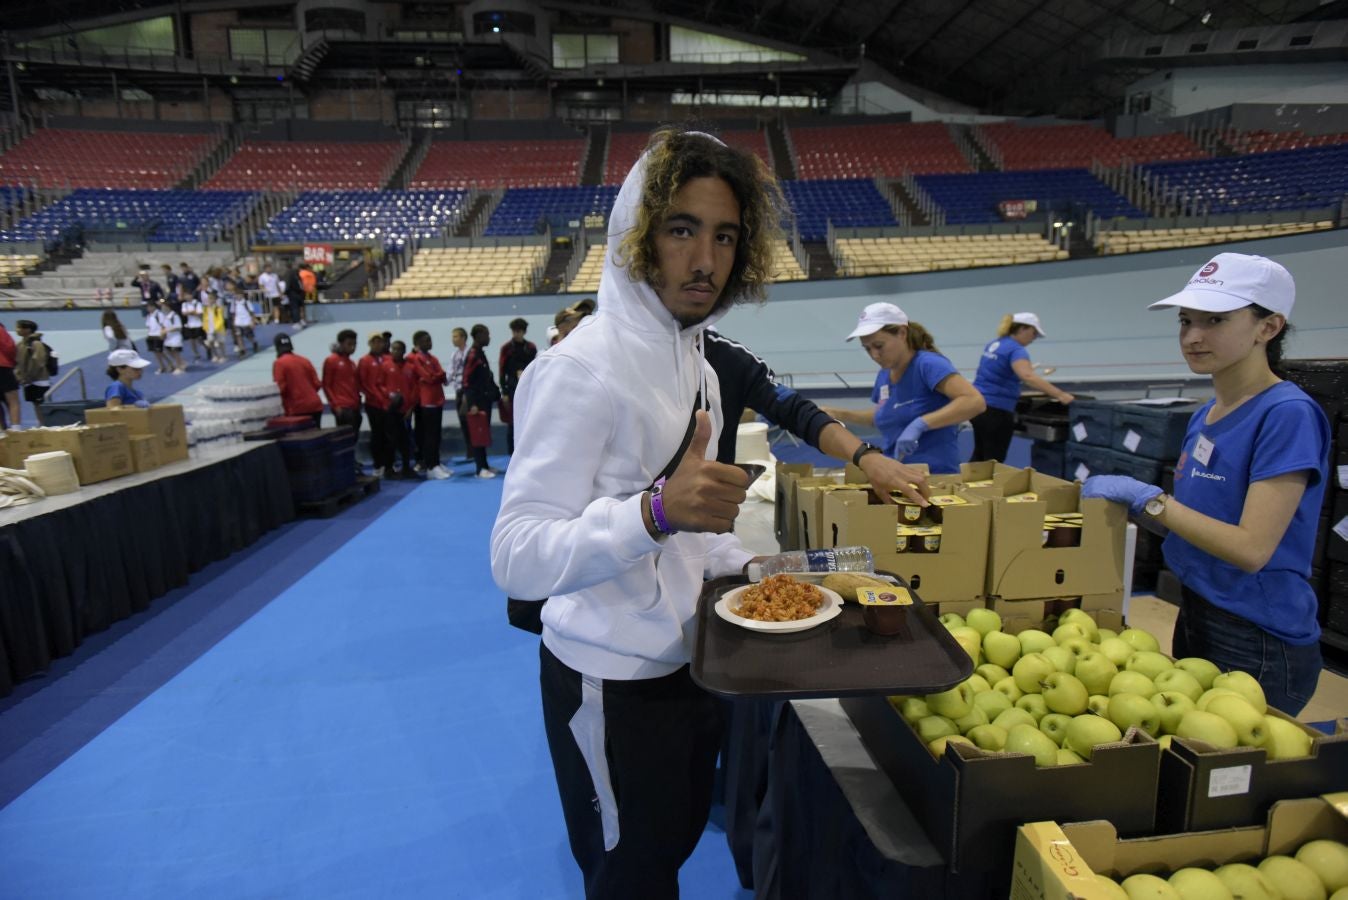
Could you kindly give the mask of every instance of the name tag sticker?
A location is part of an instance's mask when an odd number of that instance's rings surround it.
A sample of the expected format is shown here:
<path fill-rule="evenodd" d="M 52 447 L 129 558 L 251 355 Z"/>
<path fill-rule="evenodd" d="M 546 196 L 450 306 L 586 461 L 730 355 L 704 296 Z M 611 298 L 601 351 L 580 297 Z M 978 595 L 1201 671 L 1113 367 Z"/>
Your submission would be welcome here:
<path fill-rule="evenodd" d="M 1084 441 L 1087 436 L 1087 430 L 1085 424 L 1081 422 L 1077 422 L 1072 429 L 1075 440 L 1080 443 Z"/>
<path fill-rule="evenodd" d="M 1141 442 L 1142 436 L 1135 431 L 1129 428 L 1123 440 L 1124 447 L 1131 453 L 1136 453 Z"/>
<path fill-rule="evenodd" d="M 890 389 L 888 385 L 882 385 L 879 390 L 879 403 L 885 403 L 889 400 Z"/>
<path fill-rule="evenodd" d="M 1208 797 L 1212 798 L 1245 794 L 1249 792 L 1252 773 L 1252 765 L 1221 768 L 1212 770 L 1209 778 Z"/>
<path fill-rule="evenodd" d="M 1348 516 L 1346 516 L 1333 526 L 1333 532 L 1338 536 L 1348 542 Z"/>
<path fill-rule="evenodd" d="M 1075 480 L 1084 482 L 1091 474 L 1090 470 L 1083 462 L 1076 467 L 1074 474 Z"/>
<path fill-rule="evenodd" d="M 1210 466 L 1215 447 L 1213 442 L 1204 435 L 1200 434 L 1196 442 L 1192 456 L 1196 460 L 1201 464 L 1206 467 Z"/>

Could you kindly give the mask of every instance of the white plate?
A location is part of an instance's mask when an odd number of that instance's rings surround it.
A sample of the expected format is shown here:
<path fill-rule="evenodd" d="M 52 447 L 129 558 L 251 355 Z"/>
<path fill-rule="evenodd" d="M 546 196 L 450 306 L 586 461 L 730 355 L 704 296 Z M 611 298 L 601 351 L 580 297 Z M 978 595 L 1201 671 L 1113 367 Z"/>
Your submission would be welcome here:
<path fill-rule="evenodd" d="M 783 634 L 808 630 L 833 619 L 841 613 L 843 601 L 840 595 L 829 589 L 818 587 L 824 596 L 818 613 L 808 618 L 784 622 L 767 622 L 741 617 L 732 612 L 732 607 L 738 606 L 739 595 L 755 585 L 745 585 L 727 592 L 717 602 L 714 608 L 717 615 L 726 621 L 756 632 Z"/>

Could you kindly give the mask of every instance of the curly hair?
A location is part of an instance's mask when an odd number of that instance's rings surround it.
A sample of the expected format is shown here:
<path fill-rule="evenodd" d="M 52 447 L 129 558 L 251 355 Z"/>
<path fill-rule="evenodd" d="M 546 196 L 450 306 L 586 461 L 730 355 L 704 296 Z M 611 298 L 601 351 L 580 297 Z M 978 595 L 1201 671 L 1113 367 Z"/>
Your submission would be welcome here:
<path fill-rule="evenodd" d="M 773 273 L 774 244 L 782 237 L 782 222 L 789 212 L 775 176 L 754 153 L 729 147 L 704 135 L 674 128 L 665 128 L 654 132 L 646 150 L 649 154 L 642 193 L 633 228 L 623 238 L 619 252 L 631 277 L 657 284 L 660 276 L 655 240 L 657 229 L 670 213 L 676 194 L 691 180 L 702 177 L 719 177 L 729 185 L 741 209 L 741 238 L 736 245 L 734 263 L 726 279 L 720 304 L 763 301 Z"/>

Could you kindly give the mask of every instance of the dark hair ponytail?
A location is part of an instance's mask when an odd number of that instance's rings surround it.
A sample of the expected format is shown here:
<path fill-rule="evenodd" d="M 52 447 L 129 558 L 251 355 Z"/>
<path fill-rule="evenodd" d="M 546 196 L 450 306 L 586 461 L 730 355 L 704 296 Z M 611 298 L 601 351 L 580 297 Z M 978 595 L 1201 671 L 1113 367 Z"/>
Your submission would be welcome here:
<path fill-rule="evenodd" d="M 1294 328 L 1284 315 L 1284 325 L 1277 334 L 1265 344 L 1268 363 L 1272 372 L 1280 378 L 1284 377 L 1283 366 L 1285 338 Z M 1257 320 L 1263 320 L 1274 314 L 1274 312 L 1257 304 L 1250 304 L 1250 309 Z"/>

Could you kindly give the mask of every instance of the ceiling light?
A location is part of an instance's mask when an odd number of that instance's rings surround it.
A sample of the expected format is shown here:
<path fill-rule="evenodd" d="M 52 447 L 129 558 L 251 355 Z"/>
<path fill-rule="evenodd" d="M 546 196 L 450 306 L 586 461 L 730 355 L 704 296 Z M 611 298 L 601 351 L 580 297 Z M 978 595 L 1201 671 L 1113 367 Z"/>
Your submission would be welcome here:
<path fill-rule="evenodd" d="M 1200 19 L 1201 24 L 1206 25 L 1208 24 L 1213 14 L 1209 11 L 1205 11 Z"/>

